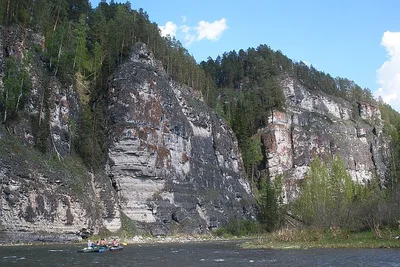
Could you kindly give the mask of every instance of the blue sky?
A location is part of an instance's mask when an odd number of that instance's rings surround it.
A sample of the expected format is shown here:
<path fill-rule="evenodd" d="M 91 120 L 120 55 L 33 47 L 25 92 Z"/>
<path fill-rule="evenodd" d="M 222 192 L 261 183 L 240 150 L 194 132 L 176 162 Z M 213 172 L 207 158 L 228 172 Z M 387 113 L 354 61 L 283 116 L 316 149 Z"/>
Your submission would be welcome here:
<path fill-rule="evenodd" d="M 394 0 L 285 0 L 248 0 L 244 1 L 218 0 L 187 1 L 181 0 L 131 0 L 132 9 L 142 8 L 149 13 L 150 19 L 158 24 L 165 33 L 170 33 L 180 40 L 197 61 L 206 60 L 208 56 L 214 58 L 226 51 L 245 49 L 267 43 L 274 50 L 280 50 L 291 59 L 311 64 L 319 70 L 329 73 L 334 77 L 339 76 L 353 80 L 362 87 L 368 87 L 374 94 L 379 95 L 395 109 L 400 111 L 400 1 Z M 98 5 L 99 0 L 90 0 L 94 8 Z"/>

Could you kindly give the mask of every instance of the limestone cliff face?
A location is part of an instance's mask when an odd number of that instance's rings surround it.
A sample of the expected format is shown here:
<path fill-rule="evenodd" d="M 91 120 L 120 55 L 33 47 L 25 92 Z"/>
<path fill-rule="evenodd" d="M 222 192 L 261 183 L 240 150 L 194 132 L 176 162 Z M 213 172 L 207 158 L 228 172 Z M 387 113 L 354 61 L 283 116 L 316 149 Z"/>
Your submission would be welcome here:
<path fill-rule="evenodd" d="M 234 136 L 225 123 L 198 98 L 193 97 L 199 94 L 190 88 L 179 85 L 170 80 L 160 64 L 142 43 L 134 47 L 132 55 L 119 69 L 109 83 L 109 93 L 110 143 L 107 170 L 119 195 L 121 211 L 138 223 L 139 227 L 147 230 L 156 235 L 161 235 L 176 231 L 190 233 L 203 233 L 215 227 L 225 225 L 229 219 L 254 219 L 254 200 L 242 166 L 242 162 Z"/>
<path fill-rule="evenodd" d="M 121 229 L 125 215 L 137 223 L 140 228 L 155 235 L 162 235 L 176 232 L 191 233 L 204 233 L 215 227 L 225 225 L 229 219 L 255 219 L 254 199 L 242 167 L 242 161 L 232 132 L 218 116 L 207 108 L 201 100 L 201 94 L 171 81 L 160 65 L 143 46 L 136 47 L 130 59 L 122 65 L 110 82 L 107 98 L 109 105 L 110 144 L 105 176 L 100 172 L 93 174 L 79 164 L 63 162 L 73 151 L 72 143 L 80 117 L 79 82 L 59 81 L 41 59 L 38 51 L 46 49 L 43 36 L 15 26 L 5 28 L 0 26 L 0 94 L 7 90 L 3 84 L 5 62 L 9 58 L 19 62 L 31 51 L 33 56 L 26 68 L 31 81 L 26 104 L 18 113 L 18 120 L 14 120 L 5 128 L 0 126 L 0 238 L 0 242 L 47 240 L 68 240 L 76 238 L 75 233 L 82 228 L 90 228 L 96 233 L 103 227 L 113 232 Z M 35 151 L 34 147 L 41 147 L 57 157 L 49 158 Z"/>
<path fill-rule="evenodd" d="M 89 228 L 96 232 L 112 218 L 117 217 L 116 204 L 111 200 L 114 192 L 108 178 L 99 174 L 95 177 L 80 164 L 75 165 L 84 169 L 80 170 L 72 168 L 68 170 L 68 164 L 35 151 L 33 147 L 41 146 L 63 158 L 71 153 L 71 121 L 78 122 L 79 99 L 73 84 L 62 83 L 46 69 L 35 49 L 44 49 L 42 36 L 31 31 L 16 26 L 6 27 L 0 27 L 0 94 L 5 90 L 3 82 L 5 63 L 9 57 L 20 63 L 29 50 L 33 55 L 26 69 L 29 74 L 31 85 L 25 106 L 19 113 L 18 120 L 12 121 L 6 128 L 0 127 L 0 242 L 11 242 L 15 240 L 36 241 L 56 241 L 69 240 L 79 238 L 75 233 L 82 228 Z M 119 222 L 113 229 L 121 227 Z"/>
<path fill-rule="evenodd" d="M 128 218 L 135 222 L 138 228 L 156 235 L 176 233 L 204 233 L 216 227 L 223 226 L 231 219 L 255 219 L 255 201 L 242 166 L 242 161 L 234 135 L 225 122 L 203 103 L 200 93 L 172 81 L 144 45 L 139 44 L 134 47 L 131 55 L 110 79 L 105 97 L 108 107 L 108 149 L 105 173 L 92 173 L 79 164 L 51 158 L 37 152 L 33 147 L 46 147 L 48 152 L 66 159 L 72 152 L 71 140 L 75 138 L 74 127 L 79 124 L 80 101 L 77 82 L 62 82 L 49 72 L 37 52 L 26 68 L 32 81 L 26 103 L 18 118 L 5 128 L 0 126 L 0 243 L 15 240 L 49 240 L 46 234 L 60 236 L 60 240 L 72 239 L 79 228 L 91 228 L 96 234 L 102 227 L 114 232 L 121 229 Z M 376 175 L 382 178 L 386 170 L 388 144 L 385 140 L 379 110 L 375 107 L 361 103 L 355 109 L 350 103 L 319 93 L 312 93 L 288 77 L 282 84 L 286 98 L 287 111 L 274 113 L 267 128 L 258 132 L 265 146 L 266 167 L 272 177 L 281 174 L 285 176 L 287 197 L 295 196 L 298 180 L 302 178 L 314 156 L 340 155 L 354 179 L 363 182 Z M 5 90 L 3 82 L 5 62 L 8 56 L 20 60 L 30 51 L 45 49 L 43 37 L 30 31 L 15 27 L 0 27 L 0 94 Z"/>
<path fill-rule="evenodd" d="M 286 99 L 287 108 L 285 112 L 276 112 L 271 116 L 269 128 L 261 129 L 259 133 L 266 148 L 267 167 L 271 178 L 282 174 L 286 180 L 286 191 L 288 200 L 297 194 L 297 183 L 307 171 L 310 162 L 316 155 L 326 159 L 335 155 L 340 156 L 347 168 L 353 180 L 363 183 L 375 176 L 383 180 L 387 165 L 388 140 L 383 133 L 383 122 L 378 108 L 369 104 L 359 103 L 357 107 L 342 99 L 326 95 L 321 92 L 311 92 L 299 84 L 299 82 L 291 78 L 287 78 L 282 81 L 282 85 Z"/>

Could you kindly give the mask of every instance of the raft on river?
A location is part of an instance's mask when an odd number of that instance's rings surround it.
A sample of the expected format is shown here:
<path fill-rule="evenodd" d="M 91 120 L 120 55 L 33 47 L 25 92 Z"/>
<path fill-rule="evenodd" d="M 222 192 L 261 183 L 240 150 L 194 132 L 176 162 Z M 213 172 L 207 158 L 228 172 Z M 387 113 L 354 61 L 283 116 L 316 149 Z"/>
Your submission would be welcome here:
<path fill-rule="evenodd" d="M 107 252 L 107 251 L 112 252 L 121 251 L 123 250 L 123 246 L 119 245 L 120 246 L 98 246 L 86 247 L 77 251 L 79 253 L 84 253 Z"/>

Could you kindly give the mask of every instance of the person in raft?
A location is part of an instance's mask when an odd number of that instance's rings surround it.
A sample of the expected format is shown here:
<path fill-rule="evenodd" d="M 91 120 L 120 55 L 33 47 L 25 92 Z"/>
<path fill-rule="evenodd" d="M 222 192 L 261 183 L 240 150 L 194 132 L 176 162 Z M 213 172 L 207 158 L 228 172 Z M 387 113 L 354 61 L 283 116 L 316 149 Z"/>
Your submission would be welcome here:
<path fill-rule="evenodd" d="M 114 247 L 118 247 L 119 245 L 119 243 L 115 238 L 112 242 L 112 246 Z"/>
<path fill-rule="evenodd" d="M 92 248 L 93 243 L 92 242 L 89 238 L 87 244 L 88 249 L 89 248 Z"/>

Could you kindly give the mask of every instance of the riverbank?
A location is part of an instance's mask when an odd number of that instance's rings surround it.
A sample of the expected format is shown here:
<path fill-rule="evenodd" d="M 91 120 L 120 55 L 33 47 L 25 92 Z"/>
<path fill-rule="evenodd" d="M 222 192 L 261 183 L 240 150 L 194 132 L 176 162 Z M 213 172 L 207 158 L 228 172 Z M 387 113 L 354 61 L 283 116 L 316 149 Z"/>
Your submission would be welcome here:
<path fill-rule="evenodd" d="M 266 234 L 260 235 L 255 239 L 242 243 L 240 247 L 248 249 L 298 249 L 321 248 L 391 248 L 400 248 L 400 242 L 392 232 L 387 230 L 381 232 L 379 237 L 373 231 L 355 232 L 338 232 L 313 230 L 284 230 Z"/>
<path fill-rule="evenodd" d="M 281 230 L 273 233 L 269 233 L 246 237 L 203 235 L 188 235 L 166 236 L 155 237 L 138 235 L 132 237 L 106 236 L 93 236 L 89 238 L 94 241 L 103 238 L 110 242 L 116 237 L 123 245 L 137 244 L 190 243 L 213 242 L 237 242 L 239 246 L 244 249 L 286 249 L 335 248 L 400 248 L 400 242 L 391 231 L 383 230 L 380 237 L 376 237 L 375 233 L 371 231 L 359 232 L 343 232 L 339 231 L 335 232 L 330 231 L 310 230 Z M 31 234 L 28 241 L 25 236 L 24 241 L 19 240 L 15 234 L 12 239 L 8 239 L 1 238 L 0 246 L 14 246 L 35 245 L 58 244 L 86 244 L 87 240 L 71 235 L 62 235 L 38 234 Z"/>
<path fill-rule="evenodd" d="M 19 232 L 0 232 L 0 246 L 11 246 L 15 245 L 19 246 L 24 245 L 31 245 L 40 244 L 38 245 L 47 244 L 58 244 L 79 243 L 83 240 L 81 237 L 74 234 L 70 234 L 64 233 L 60 234 L 56 233 L 51 233 Z"/>
<path fill-rule="evenodd" d="M 100 236 L 95 235 L 90 237 L 89 240 L 95 241 L 104 238 L 107 242 L 111 242 L 115 238 L 119 240 L 123 244 L 143 244 L 166 243 L 187 243 L 208 242 L 231 241 L 248 241 L 250 237 L 221 237 L 210 235 L 188 235 L 166 236 L 155 237 L 138 235 L 131 237 L 119 237 L 118 235 Z M 22 246 L 56 244 L 86 244 L 88 239 L 83 239 L 77 235 L 71 234 L 30 233 L 0 233 L 0 246 Z"/>

